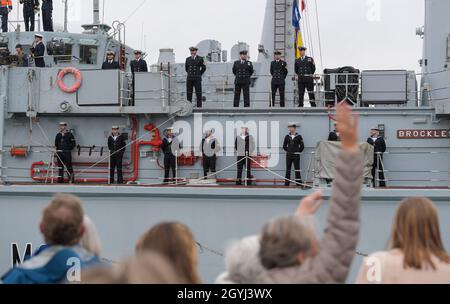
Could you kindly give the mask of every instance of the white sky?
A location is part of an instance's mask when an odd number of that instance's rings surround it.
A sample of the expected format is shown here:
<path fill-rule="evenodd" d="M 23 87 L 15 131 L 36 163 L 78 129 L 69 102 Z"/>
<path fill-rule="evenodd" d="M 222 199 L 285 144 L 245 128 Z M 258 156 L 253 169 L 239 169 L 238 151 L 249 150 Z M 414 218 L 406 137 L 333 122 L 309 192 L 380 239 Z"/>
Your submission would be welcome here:
<path fill-rule="evenodd" d="M 424 15 L 424 0 L 311 0 L 307 0 L 312 29 L 316 33 L 315 1 L 317 1 L 319 15 L 324 67 L 332 68 L 349 65 L 362 69 L 419 69 L 418 62 L 422 52 L 422 40 L 414 34 L 416 27 L 423 25 Z M 220 41 L 223 49 L 229 50 L 238 41 L 245 41 L 251 45 L 251 53 L 255 59 L 257 45 L 260 41 L 266 1 L 261 0 L 158 0 L 105 0 L 105 22 L 110 25 L 113 20 L 124 21 L 140 4 L 145 3 L 127 22 L 127 44 L 134 48 L 141 48 L 150 53 L 148 62 L 156 62 L 159 48 L 174 48 L 178 62 L 183 61 L 187 54 L 188 47 L 204 39 L 214 39 Z M 92 0 L 71 0 L 74 5 L 70 12 L 69 31 L 80 32 L 80 24 L 92 22 Z M 54 0 L 54 18 L 56 23 L 63 24 L 63 9 L 62 0 Z M 317 37 L 314 41 L 316 60 L 319 62 Z"/>

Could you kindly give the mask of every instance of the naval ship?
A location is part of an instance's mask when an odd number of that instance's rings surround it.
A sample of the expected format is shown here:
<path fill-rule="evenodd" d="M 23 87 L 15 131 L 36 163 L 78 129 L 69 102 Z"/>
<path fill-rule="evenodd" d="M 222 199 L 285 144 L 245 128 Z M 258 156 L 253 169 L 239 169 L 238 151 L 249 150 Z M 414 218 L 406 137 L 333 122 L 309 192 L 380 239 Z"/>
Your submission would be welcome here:
<path fill-rule="evenodd" d="M 363 256 L 386 247 L 393 215 L 400 200 L 408 196 L 427 196 L 438 205 L 446 246 L 450 247 L 450 117 L 450 21 L 450 0 L 424 0 L 425 10 L 424 26 L 417 29 L 417 34 L 424 40 L 420 74 L 400 67 L 396 70 L 359 70 L 343 62 L 343 67 L 331 67 L 315 75 L 317 107 L 297 108 L 298 90 L 294 73 L 296 31 L 292 24 L 293 0 L 267 0 L 261 42 L 254 62 L 255 72 L 251 79 L 251 108 L 233 108 L 234 77 L 231 66 L 241 50 L 250 50 L 246 42 L 238 42 L 228 53 L 217 40 L 202 40 L 196 45 L 207 63 L 207 71 L 203 77 L 203 108 L 197 108 L 187 101 L 185 63 L 177 63 L 172 49 L 161 49 L 158 61 L 150 66 L 149 72 L 134 74 L 134 87 L 129 65 L 134 49 L 126 44 L 126 25 L 118 21 L 111 25 L 101 24 L 99 16 L 99 0 L 93 0 L 93 24 L 84 25 L 81 33 L 57 32 L 41 32 L 46 47 L 45 68 L 14 67 L 14 47 L 20 42 L 29 53 L 35 33 L 16 31 L 0 34 L 0 224 L 0 274 L 4 272 L 26 252 L 37 249 L 43 243 L 37 228 L 41 210 L 54 193 L 63 192 L 81 196 L 87 213 L 97 225 L 102 238 L 104 258 L 113 261 L 132 254 L 139 235 L 155 223 L 172 220 L 184 222 L 191 227 L 199 244 L 200 270 L 205 282 L 212 282 L 224 268 L 222 255 L 229 241 L 258 232 L 264 222 L 274 216 L 292 213 L 301 198 L 318 189 L 322 190 L 326 200 L 330 194 L 330 186 L 317 150 L 326 140 L 334 125 L 334 105 L 345 98 L 360 116 L 361 142 L 365 142 L 365 133 L 376 125 L 389 145 L 383 159 L 387 188 L 378 187 L 380 181 L 367 176 L 362 192 L 362 229 L 358 250 L 349 281 L 353 280 Z M 283 187 L 285 166 L 282 140 L 291 121 L 298 124 L 306 146 L 301 158 L 302 177 L 307 187 Z M 57 184 L 58 170 L 55 158 L 54 139 L 59 121 L 66 121 L 78 142 L 73 155 L 75 174 L 75 184 Z M 236 159 L 233 140 L 245 123 L 257 141 L 258 151 L 252 158 L 253 187 L 236 187 Z M 106 142 L 112 125 L 118 125 L 128 139 L 124 162 L 125 185 L 110 185 L 108 179 L 109 154 Z M 286 89 L 287 108 L 271 107 L 269 67 L 275 50 L 280 50 L 289 67 Z M 160 143 L 168 126 L 174 128 L 184 147 L 177 160 L 177 175 L 174 184 L 164 184 Z M 200 144 L 205 128 L 213 128 L 222 148 L 217 163 L 218 172 L 214 179 L 202 180 Z M 67 93 L 58 82 L 58 74 L 68 68 L 77 70 L 82 81 L 78 89 Z M 121 70 L 100 70 L 108 49 L 115 51 Z M 327 204 L 318 214 L 319 227 L 326 222 Z M 71 73 L 62 80 L 67 88 L 77 81 Z"/>

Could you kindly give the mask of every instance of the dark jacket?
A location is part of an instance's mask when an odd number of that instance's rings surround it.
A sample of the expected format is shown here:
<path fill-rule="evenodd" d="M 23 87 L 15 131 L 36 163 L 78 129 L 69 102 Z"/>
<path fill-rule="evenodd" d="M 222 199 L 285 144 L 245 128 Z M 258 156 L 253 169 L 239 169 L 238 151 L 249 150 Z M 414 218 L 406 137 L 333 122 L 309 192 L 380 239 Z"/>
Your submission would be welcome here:
<path fill-rule="evenodd" d="M 313 76 L 316 70 L 316 68 L 314 60 L 312 57 L 305 56 L 304 61 L 300 58 L 296 59 L 295 64 L 295 72 L 299 77 L 299 81 L 311 81 L 313 80 L 312 76 Z"/>
<path fill-rule="evenodd" d="M 254 140 L 252 136 L 248 135 L 246 135 L 244 140 L 241 136 L 237 136 L 237 137 L 235 141 L 235 150 L 237 153 L 238 157 L 243 157 L 247 155 L 251 156 L 255 151 L 256 149 Z"/>
<path fill-rule="evenodd" d="M 141 60 L 132 60 L 130 64 L 132 73 L 139 72 L 148 72 L 148 67 L 146 61 L 143 59 L 139 59 Z"/>
<path fill-rule="evenodd" d="M 19 2 L 24 5 L 24 8 L 32 8 L 34 11 L 34 9 L 38 9 L 39 5 L 39 0 L 20 0 Z"/>
<path fill-rule="evenodd" d="M 332 131 L 334 132 L 330 132 L 328 139 L 328 141 L 337 142 L 341 141 L 340 140 L 340 139 L 336 131 Z"/>
<path fill-rule="evenodd" d="M 302 136 L 298 134 L 293 138 L 289 134 L 285 137 L 283 145 L 283 150 L 289 154 L 287 155 L 295 155 L 295 154 L 303 152 L 305 147 L 304 144 Z"/>
<path fill-rule="evenodd" d="M 385 153 L 386 151 L 386 143 L 383 137 L 378 137 L 375 142 L 374 142 L 372 138 L 368 138 L 367 142 L 371 145 L 374 146 L 374 153 Z"/>
<path fill-rule="evenodd" d="M 200 81 L 202 76 L 206 71 L 206 65 L 205 65 L 203 57 L 199 56 L 196 56 L 195 59 L 191 56 L 186 58 L 185 69 L 187 74 L 187 78 L 190 79 L 195 79 L 193 80 L 200 79 Z"/>
<path fill-rule="evenodd" d="M 59 133 L 57 134 L 55 140 L 55 146 L 57 151 L 60 152 L 60 151 L 65 152 L 70 152 L 75 148 L 76 144 L 75 138 L 73 134 L 69 131 L 68 131 L 64 133 L 65 134 Z"/>
<path fill-rule="evenodd" d="M 282 60 L 278 60 L 280 61 L 272 61 L 271 65 L 270 72 L 272 76 L 272 83 L 275 84 L 284 84 L 285 80 L 288 75 L 287 63 Z"/>
<path fill-rule="evenodd" d="M 45 46 L 43 42 L 41 42 L 34 47 L 34 51 L 33 52 L 35 59 L 34 59 L 36 68 L 37 67 L 41 67 L 41 68 L 45 67 L 45 62 L 44 58 L 45 52 Z"/>
<path fill-rule="evenodd" d="M 162 143 L 161 148 L 165 156 L 174 156 L 173 152 L 175 152 L 179 153 L 179 151 L 175 150 L 176 151 L 172 151 L 172 145 L 175 143 L 179 145 L 179 147 L 177 148 L 181 149 L 182 147 L 182 146 L 179 142 L 176 136 L 174 136 L 171 142 L 168 137 L 164 137 Z"/>
<path fill-rule="evenodd" d="M 253 65 L 251 61 L 244 61 L 244 63 L 243 64 L 241 60 L 238 60 L 234 62 L 234 63 L 232 71 L 235 76 L 235 84 L 247 85 L 251 83 L 251 77 L 254 72 L 254 70 Z"/>
<path fill-rule="evenodd" d="M 112 135 L 109 136 L 108 141 L 108 148 L 111 154 L 120 155 L 120 154 L 123 155 L 125 151 L 126 143 L 125 137 L 121 134 L 119 134 L 115 141 Z"/>
<path fill-rule="evenodd" d="M 110 62 L 107 60 L 102 64 L 102 69 L 105 70 L 111 70 L 120 69 L 120 67 L 119 62 L 115 61 L 112 61 L 112 63 L 108 63 Z"/>
<path fill-rule="evenodd" d="M 42 0 L 42 10 L 53 10 L 53 7 L 52 0 Z"/>

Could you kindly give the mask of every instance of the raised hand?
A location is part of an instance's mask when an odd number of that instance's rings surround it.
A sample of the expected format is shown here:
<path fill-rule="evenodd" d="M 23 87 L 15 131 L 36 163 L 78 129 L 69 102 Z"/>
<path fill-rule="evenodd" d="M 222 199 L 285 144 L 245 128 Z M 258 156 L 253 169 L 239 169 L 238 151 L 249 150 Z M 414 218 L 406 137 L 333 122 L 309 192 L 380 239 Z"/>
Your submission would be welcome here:
<path fill-rule="evenodd" d="M 356 152 L 359 150 L 358 143 L 358 133 L 359 117 L 352 113 L 350 106 L 346 103 L 342 103 L 337 106 L 337 129 L 340 134 L 341 141 L 343 150 L 351 152 Z"/>
<path fill-rule="evenodd" d="M 296 212 L 296 216 L 300 217 L 308 215 L 312 215 L 316 213 L 321 206 L 323 201 L 323 199 L 322 192 L 318 191 L 306 197 L 302 200 L 301 201 L 299 206 Z"/>

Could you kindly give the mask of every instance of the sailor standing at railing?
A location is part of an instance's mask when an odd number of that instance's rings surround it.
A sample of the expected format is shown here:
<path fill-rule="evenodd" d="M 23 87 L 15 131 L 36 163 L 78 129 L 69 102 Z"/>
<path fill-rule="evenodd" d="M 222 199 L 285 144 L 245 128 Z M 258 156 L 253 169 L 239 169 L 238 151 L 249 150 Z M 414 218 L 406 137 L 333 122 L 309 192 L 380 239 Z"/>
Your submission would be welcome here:
<path fill-rule="evenodd" d="M 44 68 L 45 66 L 45 62 L 44 58 L 45 52 L 45 46 L 42 40 L 43 40 L 43 36 L 40 34 L 35 34 L 35 40 L 34 45 L 31 49 L 34 58 L 35 66 L 38 67 Z"/>
<path fill-rule="evenodd" d="M 311 107 L 316 107 L 315 97 L 314 90 L 314 80 L 313 76 L 316 70 L 314 59 L 312 57 L 306 56 L 307 47 L 299 46 L 300 54 L 300 58 L 296 59 L 295 64 L 295 71 L 298 76 L 299 105 L 299 107 L 304 107 L 304 97 L 306 89 L 309 93 L 309 96 Z"/>
<path fill-rule="evenodd" d="M 108 50 L 107 53 L 107 57 L 105 61 L 103 62 L 102 67 L 103 70 L 116 70 L 120 69 L 120 66 L 118 61 L 115 61 L 115 52 L 111 50 Z"/>
<path fill-rule="evenodd" d="M 12 10 L 13 9 L 12 2 L 11 0 L 0 0 L 0 14 L 2 21 L 1 26 L 2 24 L 2 32 L 8 32 L 8 16 L 9 14 Z"/>
<path fill-rule="evenodd" d="M 242 130 L 241 134 L 237 136 L 235 143 L 235 149 L 237 153 L 237 178 L 236 185 L 240 186 L 242 183 L 243 170 L 245 166 L 247 173 L 246 176 L 246 185 L 252 185 L 251 164 L 251 160 L 250 158 L 256 150 L 254 138 L 249 133 L 249 129 L 247 125 L 242 126 Z"/>
<path fill-rule="evenodd" d="M 55 144 L 57 160 L 57 164 L 59 168 L 58 183 L 64 183 L 64 173 L 67 172 L 69 177 L 69 182 L 74 184 L 75 180 L 74 172 L 72 165 L 72 150 L 75 148 L 76 144 L 75 138 L 72 132 L 67 128 L 68 124 L 66 122 L 62 122 L 59 124 L 60 130 L 55 139 Z"/>
<path fill-rule="evenodd" d="M 291 178 L 291 173 L 292 165 L 294 165 L 295 171 L 295 180 L 297 185 L 300 186 L 302 185 L 301 175 L 300 160 L 300 155 L 304 150 L 305 146 L 304 145 L 303 138 L 297 131 L 297 123 L 292 123 L 288 125 L 289 130 L 289 134 L 285 137 L 283 145 L 283 149 L 286 153 L 286 173 L 285 186 L 288 187 L 290 186 Z"/>
<path fill-rule="evenodd" d="M 52 32 L 54 31 L 53 26 L 53 5 L 52 0 L 42 0 L 42 12 L 43 26 L 43 30 L 47 32 Z"/>
<path fill-rule="evenodd" d="M 35 29 L 35 15 L 36 13 L 39 9 L 39 0 L 19 0 L 20 4 L 23 4 L 23 12 L 25 27 L 25 31 L 32 31 L 32 33 Z"/>
<path fill-rule="evenodd" d="M 367 141 L 370 145 L 374 146 L 374 160 L 372 170 L 372 174 L 375 187 L 378 181 L 379 187 L 386 187 L 386 183 L 384 171 L 383 156 L 386 151 L 386 143 L 384 139 L 381 135 L 378 127 L 373 127 L 370 132 L 370 136 Z"/>
<path fill-rule="evenodd" d="M 234 107 L 239 107 L 240 101 L 241 92 L 243 92 L 244 98 L 244 107 L 250 107 L 250 91 L 251 77 L 254 72 L 253 63 L 247 59 L 248 51 L 244 50 L 240 52 L 240 59 L 234 62 L 232 71 L 235 76 L 235 88 L 234 103 Z"/>
<path fill-rule="evenodd" d="M 192 103 L 194 88 L 195 90 L 197 103 L 197 107 L 200 108 L 202 107 L 202 76 L 206 71 L 206 66 L 204 62 L 204 58 L 197 55 L 198 49 L 197 47 L 190 47 L 191 56 L 186 58 L 185 68 L 187 75 L 186 85 L 187 87 L 187 100 Z"/>
<path fill-rule="evenodd" d="M 173 176 L 173 180 L 177 181 L 176 180 L 177 176 L 177 158 L 181 149 L 181 145 L 178 140 L 174 133 L 174 128 L 171 127 L 165 130 L 165 136 L 162 143 L 161 148 L 164 154 L 164 168 L 165 174 L 164 179 L 164 183 L 167 184 L 170 182 L 170 171 L 172 171 Z"/>
<path fill-rule="evenodd" d="M 213 134 L 213 130 L 208 128 L 205 132 L 205 136 L 202 140 L 201 148 L 203 160 L 204 177 L 207 178 L 210 171 L 213 177 L 216 172 L 217 153 L 220 149 L 219 144 Z"/>
<path fill-rule="evenodd" d="M 125 154 L 126 142 L 125 137 L 119 133 L 119 126 L 112 126 L 112 132 L 108 139 L 108 146 L 110 153 L 110 184 L 114 184 L 115 180 L 115 172 L 117 169 L 117 184 L 123 184 L 123 169 L 122 171 L 124 152 Z"/>
<path fill-rule="evenodd" d="M 271 86 L 272 98 L 272 107 L 275 107 L 275 103 L 276 95 L 277 91 L 279 91 L 280 97 L 280 107 L 285 107 L 285 80 L 288 75 L 287 63 L 281 59 L 281 51 L 274 51 L 275 60 L 271 64 L 270 72 L 272 76 Z"/>

